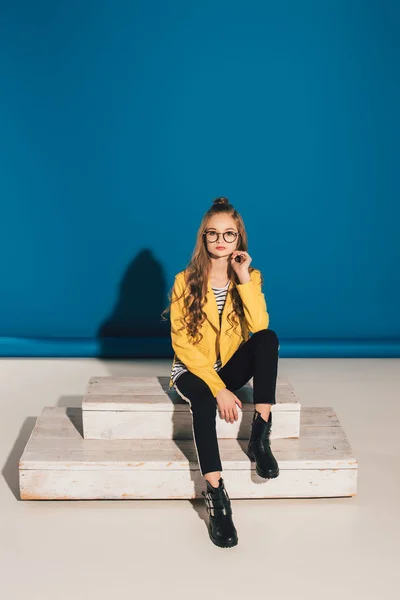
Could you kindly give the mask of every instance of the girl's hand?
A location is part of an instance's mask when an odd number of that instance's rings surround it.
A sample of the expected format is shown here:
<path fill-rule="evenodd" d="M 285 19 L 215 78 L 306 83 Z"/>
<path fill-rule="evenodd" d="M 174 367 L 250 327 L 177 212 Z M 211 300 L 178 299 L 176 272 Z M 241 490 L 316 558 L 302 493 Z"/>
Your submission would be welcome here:
<path fill-rule="evenodd" d="M 216 399 L 219 410 L 220 417 L 228 422 L 233 423 L 238 420 L 238 414 L 236 404 L 242 409 L 243 406 L 241 400 L 232 392 L 226 388 L 224 388 L 217 393 Z"/>
<path fill-rule="evenodd" d="M 248 269 L 252 260 L 248 252 L 241 250 L 236 250 L 232 252 L 230 259 L 232 268 L 239 277 L 247 275 L 249 273 Z M 235 257 L 239 255 L 241 256 L 241 261 L 240 263 L 235 260 Z"/>

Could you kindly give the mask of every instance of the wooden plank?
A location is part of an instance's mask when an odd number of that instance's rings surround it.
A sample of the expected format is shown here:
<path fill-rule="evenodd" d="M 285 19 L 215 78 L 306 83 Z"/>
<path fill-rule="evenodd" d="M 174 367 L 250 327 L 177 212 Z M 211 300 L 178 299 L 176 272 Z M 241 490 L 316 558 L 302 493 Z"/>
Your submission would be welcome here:
<path fill-rule="evenodd" d="M 177 439 L 193 439 L 192 417 L 188 403 L 185 410 L 172 412 L 168 411 L 149 412 L 145 411 L 83 411 L 83 429 L 85 439 Z M 217 414 L 216 421 L 216 430 L 218 439 L 226 438 L 243 439 L 248 437 L 251 427 L 251 423 L 253 416 L 253 410 L 249 411 L 241 410 L 238 406 L 238 420 L 233 423 L 228 423 Z M 273 425 L 271 429 L 271 439 L 299 437 L 300 423 L 300 411 L 282 411 L 273 413 Z"/>
<path fill-rule="evenodd" d="M 161 410 L 168 411 L 187 410 L 187 402 L 172 388 L 168 389 L 168 377 L 94 377 L 90 378 L 85 395 L 82 400 L 82 410 L 87 411 L 142 411 L 157 412 Z M 276 388 L 276 403 L 272 410 L 279 411 L 283 410 L 294 411 L 300 411 L 301 407 L 292 387 L 286 380 L 281 381 L 278 377 Z M 253 377 L 248 383 L 234 393 L 243 402 L 243 411 L 253 411 Z"/>
<path fill-rule="evenodd" d="M 198 498 L 206 487 L 199 469 L 193 440 L 87 440 L 82 437 L 82 415 L 79 408 L 65 407 L 45 407 L 37 420 L 19 463 L 19 470 L 21 499 L 151 499 Z M 271 444 L 280 468 L 280 477 L 270 480 L 261 479 L 255 472 L 255 465 L 245 454 L 247 440 L 218 439 L 224 478 L 231 498 L 264 498 L 339 497 L 356 495 L 358 465 L 344 431 L 331 407 L 302 409 L 300 439 L 277 439 Z"/>
<path fill-rule="evenodd" d="M 177 392 L 168 388 L 168 378 L 149 376 L 147 377 L 91 377 L 87 387 L 87 392 L 82 401 L 83 427 L 85 439 L 193 439 L 192 420 L 188 401 Z M 299 437 L 300 421 L 300 405 L 289 382 L 285 379 L 278 379 L 276 390 L 276 404 L 272 407 L 273 417 L 273 425 L 271 439 L 285 438 L 295 438 Z M 222 438 L 246 438 L 250 429 L 254 410 L 253 395 L 253 377 L 247 384 L 235 392 L 244 405 L 239 411 L 239 420 L 231 424 L 217 417 L 217 437 Z"/>
<path fill-rule="evenodd" d="M 79 408 L 45 407 L 38 418 L 24 451 L 19 464 L 20 469 L 44 469 L 111 470 L 117 468 L 121 470 L 140 469 L 151 470 L 198 469 L 196 453 L 193 440 L 148 439 L 122 440 L 88 440 L 76 435 L 76 425 L 69 416 Z M 310 468 L 318 469 L 331 468 L 355 468 L 357 464 L 345 433 L 340 424 L 328 426 L 315 425 L 312 416 L 309 408 L 303 408 L 299 439 L 276 439 L 273 444 L 273 450 L 282 470 Z M 233 470 L 246 468 L 250 460 L 245 453 L 246 440 L 220 439 L 219 444 L 221 459 L 224 463 L 224 469 Z M 318 408 L 312 408 L 313 416 L 318 415 Z M 308 412 L 308 424 L 304 423 L 303 418 Z"/>
<path fill-rule="evenodd" d="M 205 483 L 199 471 L 179 470 L 142 471 L 134 470 L 89 471 L 85 470 L 73 470 L 65 471 L 44 469 L 46 470 L 20 470 L 20 494 L 22 500 L 54 500 L 107 499 L 125 500 L 132 499 L 185 499 L 202 498 L 201 491 L 205 489 Z M 228 470 L 223 472 L 224 481 L 231 499 L 282 498 L 310 498 L 355 496 L 357 487 L 357 469 L 326 469 L 282 470 L 278 478 L 269 480 L 261 479 L 248 465 L 243 470 Z"/>

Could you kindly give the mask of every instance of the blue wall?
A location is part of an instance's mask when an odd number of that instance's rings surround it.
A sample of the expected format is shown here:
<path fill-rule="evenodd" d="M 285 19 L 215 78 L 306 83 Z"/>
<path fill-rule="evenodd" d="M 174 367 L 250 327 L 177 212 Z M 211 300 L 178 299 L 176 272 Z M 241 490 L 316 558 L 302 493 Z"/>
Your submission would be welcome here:
<path fill-rule="evenodd" d="M 400 356 L 399 127 L 400 86 L 399 3 L 386 1 L 269 1 L 55 0 L 1 2 L 0 31 L 0 245 L 0 353 L 4 356 L 88 356 L 95 355 L 172 356 L 168 323 L 159 322 L 175 274 L 189 262 L 199 222 L 215 196 L 226 195 L 241 213 L 247 226 L 252 265 L 262 270 L 271 326 L 281 339 L 280 356 Z"/>

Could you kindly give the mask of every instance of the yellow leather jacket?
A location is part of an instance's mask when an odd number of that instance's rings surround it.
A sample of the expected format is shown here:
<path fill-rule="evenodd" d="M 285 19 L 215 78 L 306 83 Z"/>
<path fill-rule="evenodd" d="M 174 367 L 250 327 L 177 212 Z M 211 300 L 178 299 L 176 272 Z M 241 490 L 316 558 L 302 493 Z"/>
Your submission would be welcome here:
<path fill-rule="evenodd" d="M 236 284 L 230 281 L 220 324 L 220 319 L 216 299 L 209 280 L 207 290 L 207 302 L 203 309 L 206 314 L 206 318 L 202 325 L 201 330 L 203 337 L 200 343 L 194 345 L 189 340 L 186 329 L 178 330 L 184 324 L 180 320 L 183 315 L 183 297 L 177 301 L 185 288 L 185 271 L 179 272 L 175 277 L 172 293 L 172 299 L 170 316 L 171 320 L 171 340 L 174 353 L 172 368 L 177 357 L 184 363 L 187 369 L 203 379 L 209 386 L 214 396 L 226 386 L 214 367 L 217 357 L 219 347 L 222 366 L 224 366 L 242 343 L 249 339 L 249 334 L 268 328 L 269 320 L 265 298 L 261 288 L 261 272 L 257 269 L 253 269 L 250 274 L 251 280 L 242 284 Z M 241 297 L 245 315 L 239 319 L 240 325 L 231 326 L 225 317 L 232 311 L 232 289 L 235 285 Z M 173 386 L 172 375 L 169 382 L 169 389 Z"/>

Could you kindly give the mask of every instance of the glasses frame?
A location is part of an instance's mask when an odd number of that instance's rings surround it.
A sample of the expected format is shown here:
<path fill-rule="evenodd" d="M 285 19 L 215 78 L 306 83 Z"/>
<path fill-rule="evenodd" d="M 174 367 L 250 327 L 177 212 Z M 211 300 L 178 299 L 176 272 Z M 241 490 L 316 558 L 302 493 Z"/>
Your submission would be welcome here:
<path fill-rule="evenodd" d="M 235 243 L 240 235 L 240 232 L 228 231 L 221 233 L 214 230 L 206 230 L 203 234 L 203 235 L 208 243 L 214 243 L 214 241 L 212 241 L 207 240 L 207 234 L 210 233 L 214 233 L 217 235 L 217 239 L 215 241 L 216 242 L 220 241 L 219 240 L 220 235 L 222 235 L 225 242 L 226 243 Z M 231 234 L 235 234 L 235 239 L 232 241 L 227 241 L 224 235 L 229 233 Z"/>

